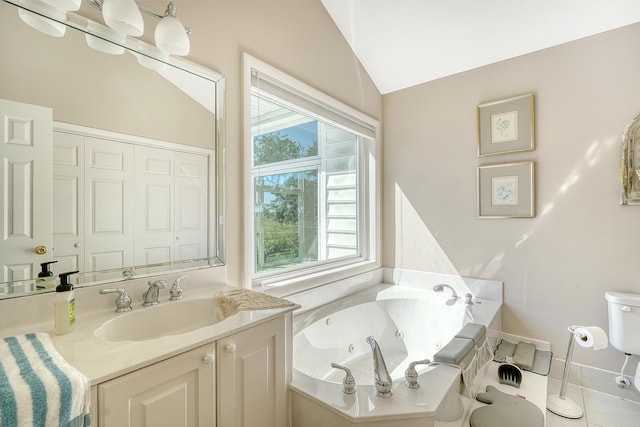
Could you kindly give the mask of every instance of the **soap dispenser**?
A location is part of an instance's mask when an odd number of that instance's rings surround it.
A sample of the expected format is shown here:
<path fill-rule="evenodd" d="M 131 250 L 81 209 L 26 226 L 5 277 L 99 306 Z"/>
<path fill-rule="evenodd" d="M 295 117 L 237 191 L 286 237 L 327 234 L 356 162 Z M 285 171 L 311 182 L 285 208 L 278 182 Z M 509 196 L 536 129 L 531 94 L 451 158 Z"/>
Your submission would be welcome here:
<path fill-rule="evenodd" d="M 52 289 L 55 285 L 56 282 L 53 273 L 50 268 L 50 265 L 59 261 L 47 261 L 49 262 L 44 262 L 40 264 L 42 271 L 38 274 L 38 278 L 36 280 L 36 289 Z"/>
<path fill-rule="evenodd" d="M 69 282 L 69 276 L 79 272 L 77 271 L 76 271 L 59 274 L 60 282 L 56 289 L 54 308 L 55 324 L 55 331 L 56 335 L 62 335 L 71 332 L 75 326 L 75 294 L 73 289 L 73 285 Z"/>

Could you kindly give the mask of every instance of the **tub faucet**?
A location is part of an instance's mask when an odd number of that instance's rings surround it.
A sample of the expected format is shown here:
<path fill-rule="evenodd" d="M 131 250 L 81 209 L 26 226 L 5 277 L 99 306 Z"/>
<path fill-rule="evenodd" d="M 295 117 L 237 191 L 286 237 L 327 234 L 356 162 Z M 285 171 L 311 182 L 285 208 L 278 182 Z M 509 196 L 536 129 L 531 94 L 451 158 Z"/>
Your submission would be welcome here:
<path fill-rule="evenodd" d="M 418 389 L 420 386 L 418 382 L 418 374 L 415 366 L 420 364 L 424 364 L 428 365 L 432 362 L 428 359 L 411 362 L 405 372 L 405 381 L 407 386 L 411 389 Z"/>
<path fill-rule="evenodd" d="M 147 291 L 143 295 L 143 306 L 147 306 L 156 305 L 160 302 L 158 301 L 159 295 L 159 289 L 167 287 L 167 283 L 163 280 L 157 280 L 153 281 L 148 282 L 149 287 Z"/>
<path fill-rule="evenodd" d="M 390 397 L 392 394 L 391 387 L 392 389 L 392 382 L 379 346 L 375 339 L 370 335 L 366 340 L 370 345 L 372 350 L 376 395 L 383 397 Z"/>
<path fill-rule="evenodd" d="M 458 299 L 459 297 L 456 292 L 454 288 L 447 284 L 438 284 L 433 287 L 433 291 L 436 292 L 443 292 L 446 288 L 450 290 L 451 292 L 451 297 L 455 299 Z"/>
<path fill-rule="evenodd" d="M 346 394 L 356 394 L 356 385 L 355 380 L 352 374 L 351 370 L 346 367 L 339 365 L 335 363 L 331 363 L 331 367 L 345 371 L 345 376 L 343 380 L 343 387 L 342 391 Z"/>

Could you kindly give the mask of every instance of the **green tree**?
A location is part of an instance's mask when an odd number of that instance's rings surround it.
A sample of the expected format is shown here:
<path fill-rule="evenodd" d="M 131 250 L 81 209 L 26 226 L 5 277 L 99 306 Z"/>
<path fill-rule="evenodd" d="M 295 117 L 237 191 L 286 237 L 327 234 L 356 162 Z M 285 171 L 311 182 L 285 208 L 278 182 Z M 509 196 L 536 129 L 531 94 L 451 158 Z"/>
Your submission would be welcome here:
<path fill-rule="evenodd" d="M 261 206 L 263 221 L 262 239 L 264 258 L 260 264 L 267 267 L 285 264 L 299 256 L 300 239 L 298 226 L 300 209 L 299 203 L 301 191 L 317 191 L 317 173 L 293 172 L 279 175 L 265 176 L 258 179 L 256 191 L 270 192 L 273 197 Z M 318 155 L 318 144 L 316 140 L 306 149 L 299 143 L 279 132 L 262 135 L 254 139 L 254 165 L 260 165 Z"/>
<path fill-rule="evenodd" d="M 303 148 L 300 143 L 292 140 L 286 135 L 283 136 L 280 132 L 274 132 L 256 137 L 254 141 L 254 165 L 260 165 L 287 160 L 300 158 L 303 152 Z"/>

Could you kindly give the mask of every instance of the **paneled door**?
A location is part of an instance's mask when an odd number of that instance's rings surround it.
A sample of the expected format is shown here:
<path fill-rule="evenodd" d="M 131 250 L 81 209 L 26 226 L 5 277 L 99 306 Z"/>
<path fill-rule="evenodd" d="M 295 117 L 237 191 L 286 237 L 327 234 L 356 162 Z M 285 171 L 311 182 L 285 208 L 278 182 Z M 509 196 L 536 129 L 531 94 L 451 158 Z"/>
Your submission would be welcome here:
<path fill-rule="evenodd" d="M 135 265 L 141 265 L 169 262 L 175 259 L 174 248 L 174 153 L 169 150 L 144 146 L 135 146 L 135 210 L 136 214 L 135 223 L 136 242 L 135 247 Z"/>
<path fill-rule="evenodd" d="M 52 223 L 51 219 L 52 133 L 52 109 L 6 100 L 0 100 L 0 174 L 2 181 L 0 188 L 0 204 L 2 217 L 0 243 L 0 263 L 2 267 L 2 281 L 13 281 L 34 278 L 39 270 L 38 264 L 51 259 Z"/>
<path fill-rule="evenodd" d="M 215 416 L 216 412 L 215 401 L 215 364 L 214 343 L 206 345 L 98 385 L 98 426 L 104 427 L 216 427 Z"/>
<path fill-rule="evenodd" d="M 287 402 L 287 380 L 286 327 L 287 317 L 283 316 L 219 340 L 216 344 L 217 359 L 218 425 L 225 427 L 285 427 L 289 425 Z"/>
<path fill-rule="evenodd" d="M 187 153 L 175 152 L 175 175 L 176 197 L 175 209 L 176 223 L 176 259 L 180 260 L 195 259 L 206 257 L 208 253 L 208 206 L 209 201 L 208 196 L 208 162 L 206 156 Z"/>
<path fill-rule="evenodd" d="M 53 214 L 53 257 L 57 262 L 52 270 L 56 272 L 74 271 L 78 270 L 85 271 L 84 253 L 85 249 L 84 240 L 84 220 L 85 216 L 84 207 L 84 136 L 59 131 L 54 129 L 53 138 Z"/>
<path fill-rule="evenodd" d="M 134 265 L 134 190 L 132 184 L 134 177 L 134 147 L 129 144 L 89 137 L 85 137 L 85 243 L 87 249 L 85 253 L 85 271 L 96 271 Z"/>
<path fill-rule="evenodd" d="M 204 155 L 143 146 L 135 146 L 135 192 L 136 232 L 135 263 L 140 265 L 180 260 L 205 258 L 208 253 L 208 158 Z"/>

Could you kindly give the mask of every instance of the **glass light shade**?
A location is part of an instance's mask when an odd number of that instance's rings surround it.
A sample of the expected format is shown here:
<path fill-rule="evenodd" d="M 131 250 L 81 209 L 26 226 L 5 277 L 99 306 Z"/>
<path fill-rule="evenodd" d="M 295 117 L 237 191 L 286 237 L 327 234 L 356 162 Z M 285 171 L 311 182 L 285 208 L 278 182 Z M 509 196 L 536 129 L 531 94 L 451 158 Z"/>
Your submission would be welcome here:
<path fill-rule="evenodd" d="M 88 21 L 88 29 L 90 30 L 99 37 L 89 34 L 85 34 L 86 41 L 89 47 L 104 53 L 118 55 L 123 54 L 125 50 L 124 45 L 126 43 L 126 39 L 124 35 L 110 28 L 93 21 Z M 105 39 L 115 42 L 113 43 L 109 42 L 103 39 Z"/>
<path fill-rule="evenodd" d="M 135 47 L 140 53 L 133 50 L 129 51 L 137 58 L 139 64 L 154 71 L 164 71 L 169 66 L 163 61 L 167 61 L 170 55 L 166 53 L 154 46 L 138 40 L 138 43 Z"/>
<path fill-rule="evenodd" d="M 167 15 L 161 19 L 155 29 L 155 41 L 158 48 L 167 53 L 177 55 L 188 55 L 190 48 L 190 42 L 184 26 L 175 16 Z"/>
<path fill-rule="evenodd" d="M 20 19 L 33 28 L 46 34 L 55 37 L 64 37 L 66 30 L 66 25 L 55 20 L 65 21 L 67 13 L 39 0 L 22 0 L 20 4 L 34 11 L 45 14 L 54 18 L 54 19 L 47 18 L 38 14 L 20 8 L 18 11 Z"/>
<path fill-rule="evenodd" d="M 144 24 L 140 10 L 134 0 L 104 0 L 102 7 L 103 18 L 106 24 L 113 29 L 127 35 L 134 36 L 139 36 L 143 34 L 144 30 Z"/>
<path fill-rule="evenodd" d="M 62 10 L 71 11 L 76 11 L 80 8 L 81 0 L 43 0 L 47 3 L 58 9 Z"/>

